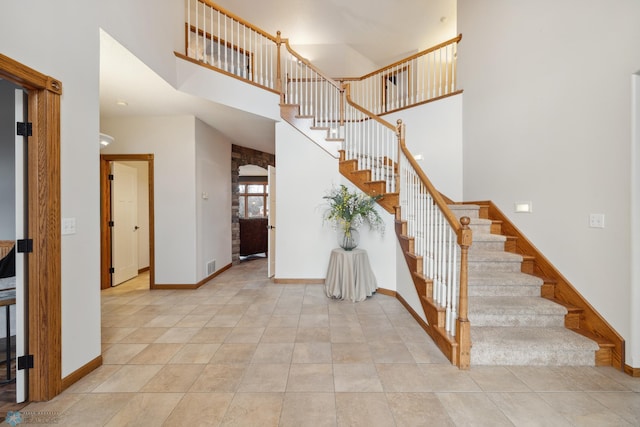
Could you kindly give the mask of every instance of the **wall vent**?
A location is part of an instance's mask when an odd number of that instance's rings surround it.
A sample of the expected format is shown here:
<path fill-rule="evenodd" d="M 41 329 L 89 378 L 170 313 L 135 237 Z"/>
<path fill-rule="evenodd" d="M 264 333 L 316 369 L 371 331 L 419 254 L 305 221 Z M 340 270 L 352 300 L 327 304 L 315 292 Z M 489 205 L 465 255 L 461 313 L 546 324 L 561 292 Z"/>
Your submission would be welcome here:
<path fill-rule="evenodd" d="M 211 275 L 212 274 L 216 271 L 216 262 L 217 261 L 213 260 L 207 263 L 207 273 L 206 271 L 207 276 Z"/>

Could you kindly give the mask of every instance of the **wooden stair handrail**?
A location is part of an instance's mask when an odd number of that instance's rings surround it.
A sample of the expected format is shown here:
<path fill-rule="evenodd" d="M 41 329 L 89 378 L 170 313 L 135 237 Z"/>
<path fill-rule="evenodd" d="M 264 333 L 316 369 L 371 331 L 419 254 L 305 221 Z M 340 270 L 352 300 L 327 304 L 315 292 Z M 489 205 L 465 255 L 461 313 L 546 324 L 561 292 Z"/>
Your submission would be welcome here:
<path fill-rule="evenodd" d="M 404 126 L 401 119 L 398 119 L 398 126 L 401 135 L 399 147 L 402 152 L 407 158 L 412 167 L 425 186 L 435 202 L 457 235 L 460 235 L 463 227 L 455 216 L 438 190 L 437 191 L 431 182 L 424 173 L 411 153 L 406 146 L 404 135 Z"/>
<path fill-rule="evenodd" d="M 351 78 L 344 78 L 344 80 L 358 81 L 363 80 L 397 66 L 442 48 L 451 44 L 460 42 L 462 38 L 462 34 L 459 35 L 451 39 L 434 46 L 405 58 L 404 58 L 384 67 L 369 73 L 361 77 Z"/>
<path fill-rule="evenodd" d="M 312 70 L 332 85 L 342 93 L 342 86 L 332 78 L 326 75 L 320 70 L 301 55 L 291 48 L 288 38 L 282 38 L 281 41 L 285 46 L 288 52 L 296 58 L 306 66 Z"/>
<path fill-rule="evenodd" d="M 345 98 L 348 104 L 354 108 L 370 118 L 370 119 L 374 120 L 398 134 L 399 131 L 397 127 L 386 121 L 377 115 L 367 110 L 358 104 L 352 101 L 350 94 L 350 84 L 344 84 L 343 86 L 345 94 Z"/>
<path fill-rule="evenodd" d="M 265 37 L 271 40 L 275 43 L 277 42 L 277 38 L 265 31 L 243 19 L 233 13 L 209 0 L 195 0 L 199 3 L 201 3 L 214 9 L 221 12 L 230 18 L 255 31 Z"/>

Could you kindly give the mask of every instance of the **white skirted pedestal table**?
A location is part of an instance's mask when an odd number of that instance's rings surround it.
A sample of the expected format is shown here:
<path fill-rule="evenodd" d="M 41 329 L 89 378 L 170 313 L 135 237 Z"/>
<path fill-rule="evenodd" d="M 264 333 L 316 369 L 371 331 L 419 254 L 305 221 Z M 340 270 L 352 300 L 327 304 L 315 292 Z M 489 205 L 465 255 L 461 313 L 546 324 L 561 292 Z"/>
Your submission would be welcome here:
<path fill-rule="evenodd" d="M 325 282 L 326 295 L 331 298 L 344 299 L 356 302 L 365 300 L 369 296 L 376 292 L 377 286 L 375 277 L 369 262 L 367 252 L 362 249 L 355 249 L 348 251 L 341 248 L 337 248 L 332 250 Z"/>

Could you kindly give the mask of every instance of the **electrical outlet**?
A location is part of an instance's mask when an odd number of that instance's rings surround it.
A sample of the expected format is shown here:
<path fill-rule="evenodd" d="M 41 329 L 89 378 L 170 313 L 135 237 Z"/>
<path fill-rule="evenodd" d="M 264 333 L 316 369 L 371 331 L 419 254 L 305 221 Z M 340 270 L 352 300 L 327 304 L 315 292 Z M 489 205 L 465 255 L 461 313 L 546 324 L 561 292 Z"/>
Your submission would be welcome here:
<path fill-rule="evenodd" d="M 590 214 L 589 219 L 589 226 L 592 228 L 605 228 L 605 215 L 603 214 Z"/>

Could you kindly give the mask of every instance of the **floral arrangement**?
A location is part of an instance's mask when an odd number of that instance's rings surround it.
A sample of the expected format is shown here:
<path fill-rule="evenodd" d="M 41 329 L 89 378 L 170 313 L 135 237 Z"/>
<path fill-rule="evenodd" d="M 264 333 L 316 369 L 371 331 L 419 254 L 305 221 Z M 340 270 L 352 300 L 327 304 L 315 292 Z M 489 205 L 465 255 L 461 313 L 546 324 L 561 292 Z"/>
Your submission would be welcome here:
<path fill-rule="evenodd" d="M 373 197 L 362 193 L 350 192 L 345 185 L 340 185 L 339 187 L 335 187 L 323 198 L 327 200 L 328 208 L 325 212 L 323 220 L 331 222 L 336 229 L 340 229 L 345 233 L 358 228 L 364 223 L 368 224 L 370 229 L 379 231 L 384 234 L 384 222 L 378 213 L 375 208 L 375 203 L 381 196 Z"/>

